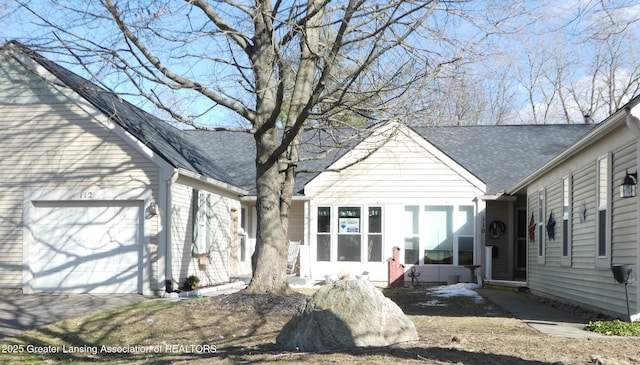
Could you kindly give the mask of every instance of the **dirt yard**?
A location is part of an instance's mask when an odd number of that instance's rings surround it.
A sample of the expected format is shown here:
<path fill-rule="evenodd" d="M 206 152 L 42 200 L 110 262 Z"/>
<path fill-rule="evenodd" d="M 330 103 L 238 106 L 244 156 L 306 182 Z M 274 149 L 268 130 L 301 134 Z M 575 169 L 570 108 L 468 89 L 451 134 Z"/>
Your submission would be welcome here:
<path fill-rule="evenodd" d="M 262 363 L 312 364 L 499 364 L 640 364 L 640 338 L 571 339 L 544 336 L 480 297 L 461 295 L 446 296 L 436 295 L 425 288 L 410 289 L 383 289 L 384 294 L 394 300 L 416 325 L 421 340 L 391 347 L 351 349 L 320 354 L 283 352 L 275 347 L 275 339 L 279 331 L 310 292 L 306 291 L 285 297 L 249 294 L 243 291 L 229 295 L 174 301 L 154 300 L 102 314 L 60 322 L 40 329 L 25 332 L 15 338 L 3 339 L 2 347 L 25 348 L 35 345 L 44 348 L 67 349 L 67 353 L 26 353 L 0 354 L 0 363 L 110 363 L 163 364 L 174 363 L 199 364 L 220 363 L 239 364 Z M 128 346 L 130 353 L 90 352 L 92 346 L 110 349 L 119 346 Z M 150 351 L 145 353 L 132 351 L 132 347 L 160 349 L 157 353 Z"/>
<path fill-rule="evenodd" d="M 640 364 L 640 339 L 634 338 L 577 339 L 550 337 L 541 334 L 483 298 L 453 295 L 439 296 L 431 294 L 424 288 L 412 289 L 385 289 L 384 294 L 394 300 L 412 320 L 416 325 L 421 341 L 385 348 L 348 350 L 322 354 L 303 353 L 299 354 L 284 353 L 273 347 L 273 342 L 263 344 L 251 351 L 230 351 L 227 356 L 238 362 L 260 362 L 281 361 L 289 363 L 389 364 L 394 363 L 451 364 Z M 238 293 L 227 297 L 219 297 L 210 299 L 212 307 L 223 308 L 232 311 L 238 303 L 261 318 L 273 319 L 273 329 L 286 322 L 299 301 L 305 300 L 301 295 L 288 298 L 271 298 Z M 584 316 L 590 316 L 590 312 L 584 312 Z"/>

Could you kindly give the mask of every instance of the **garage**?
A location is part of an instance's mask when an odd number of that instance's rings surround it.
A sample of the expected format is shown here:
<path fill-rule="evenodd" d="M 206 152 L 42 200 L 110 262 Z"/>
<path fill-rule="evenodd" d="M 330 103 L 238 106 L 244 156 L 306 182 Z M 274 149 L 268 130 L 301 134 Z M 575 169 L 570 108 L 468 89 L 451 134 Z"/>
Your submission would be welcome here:
<path fill-rule="evenodd" d="M 30 287 L 30 291 L 39 292 L 96 293 L 141 293 L 142 281 L 142 241 L 141 237 L 143 230 L 142 201 L 47 201 L 33 203 L 31 210 L 31 223 L 28 228 L 32 238 L 26 256 L 31 278 L 25 285 Z"/>

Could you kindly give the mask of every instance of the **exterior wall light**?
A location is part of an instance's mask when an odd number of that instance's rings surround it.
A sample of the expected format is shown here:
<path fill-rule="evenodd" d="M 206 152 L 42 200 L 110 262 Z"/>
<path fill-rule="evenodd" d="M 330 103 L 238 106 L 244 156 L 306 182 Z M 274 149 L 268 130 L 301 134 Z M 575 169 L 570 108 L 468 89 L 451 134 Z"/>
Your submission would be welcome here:
<path fill-rule="evenodd" d="M 629 174 L 627 170 L 626 175 L 620 188 L 620 197 L 625 198 L 636 197 L 637 181 L 637 172 Z"/>

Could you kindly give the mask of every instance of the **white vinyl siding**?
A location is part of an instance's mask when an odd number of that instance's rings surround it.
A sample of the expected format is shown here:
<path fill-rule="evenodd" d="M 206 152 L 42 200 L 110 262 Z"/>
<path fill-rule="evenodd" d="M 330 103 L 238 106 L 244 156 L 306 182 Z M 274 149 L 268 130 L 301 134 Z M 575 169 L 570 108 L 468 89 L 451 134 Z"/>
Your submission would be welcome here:
<path fill-rule="evenodd" d="M 357 274 L 367 271 L 372 281 L 387 281 L 388 268 L 385 260 L 392 255 L 394 246 L 398 246 L 403 263 L 414 253 L 417 260 L 424 255 L 424 248 L 419 248 L 419 237 L 415 237 L 416 241 L 415 253 L 407 240 L 409 233 L 404 229 L 408 226 L 406 206 L 417 205 L 423 215 L 425 206 L 470 206 L 475 220 L 477 196 L 484 194 L 484 184 L 409 129 L 400 128 L 400 132 L 384 141 L 383 145 L 372 146 L 365 143 L 346 155 L 330 168 L 348 167 L 338 171 L 327 171 L 318 175 L 305 186 L 305 195 L 312 199 L 310 227 L 310 275 L 320 279 L 326 274 L 350 273 Z M 331 232 L 320 232 L 318 208 L 331 208 L 331 221 L 337 223 L 338 207 L 355 207 L 362 207 L 362 215 L 368 217 L 370 207 L 380 207 L 382 212 L 382 260 L 378 262 L 377 257 L 368 260 L 369 238 L 376 240 L 377 234 L 362 236 L 363 253 L 359 262 L 339 261 L 335 245 L 328 251 L 323 244 L 330 235 L 337 235 L 337 227 L 333 227 Z M 447 275 L 457 274 L 468 277 L 468 270 L 450 265 L 430 265 L 420 267 L 422 278 L 432 281 L 445 281 Z M 470 235 L 465 234 L 461 237 L 466 252 L 468 244 L 476 245 L 475 231 Z M 348 164 L 357 161 L 355 165 Z"/>
<path fill-rule="evenodd" d="M 367 158 L 348 168 L 339 172 L 325 172 L 316 177 L 305 189 L 305 193 L 316 198 L 326 197 L 336 201 L 359 201 L 363 200 L 385 202 L 401 202 L 419 198 L 424 200 L 435 199 L 469 197 L 473 198 L 480 193 L 479 189 L 484 187 L 474 185 L 475 181 L 470 181 L 471 176 L 463 176 L 447 164 L 452 161 L 443 161 L 443 157 L 435 154 L 421 146 L 407 136 L 400 133 L 382 147 L 372 152 Z"/>
<path fill-rule="evenodd" d="M 205 286 L 223 283 L 229 281 L 230 269 L 229 262 L 231 254 L 231 234 L 237 234 L 238 227 L 231 227 L 231 209 L 240 210 L 239 202 L 203 189 L 194 189 L 188 184 L 183 184 L 179 181 L 172 187 L 172 195 L 173 201 L 171 219 L 171 243 L 171 279 L 174 287 L 181 287 L 188 276 L 195 275 L 199 277 L 201 286 Z M 199 199 L 194 199 L 194 193 L 199 194 Z M 199 209 L 193 205 L 201 202 Z M 194 235 L 194 226 L 199 228 Z M 198 243 L 194 246 L 194 237 Z M 194 217 L 201 217 L 194 222 Z"/>

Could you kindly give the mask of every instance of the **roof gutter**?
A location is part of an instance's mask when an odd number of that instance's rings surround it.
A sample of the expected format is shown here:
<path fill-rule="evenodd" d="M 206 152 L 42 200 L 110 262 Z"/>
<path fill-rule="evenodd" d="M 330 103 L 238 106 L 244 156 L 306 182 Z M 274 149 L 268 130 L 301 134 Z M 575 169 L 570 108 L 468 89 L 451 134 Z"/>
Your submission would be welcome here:
<path fill-rule="evenodd" d="M 178 168 L 178 173 L 180 176 L 184 176 L 200 181 L 227 191 L 240 196 L 244 196 L 249 195 L 248 191 L 243 189 L 215 179 L 207 177 L 191 171 L 182 168 Z"/>
<path fill-rule="evenodd" d="M 555 167 L 568 158 L 575 155 L 584 149 L 593 142 L 601 138 L 612 130 L 625 123 L 629 126 L 628 118 L 638 119 L 630 114 L 630 109 L 640 103 L 640 97 L 636 97 L 620 109 L 599 124 L 599 125 L 586 135 L 563 152 L 552 159 L 540 167 L 521 181 L 506 191 L 506 193 L 512 195 L 517 193 L 549 170 Z M 634 127 L 630 127 L 635 134 L 640 136 L 640 123 L 636 123 Z"/>
<path fill-rule="evenodd" d="M 258 201 L 257 200 L 257 196 L 255 195 L 246 195 L 241 198 L 241 201 L 249 203 Z M 312 197 L 308 197 L 303 195 L 295 195 L 293 196 L 292 197 L 292 201 L 310 201 Z"/>
<path fill-rule="evenodd" d="M 516 201 L 517 197 L 510 195 L 508 195 L 503 192 L 498 192 L 500 193 L 492 194 L 487 194 L 478 196 L 477 199 L 487 201 Z"/>

